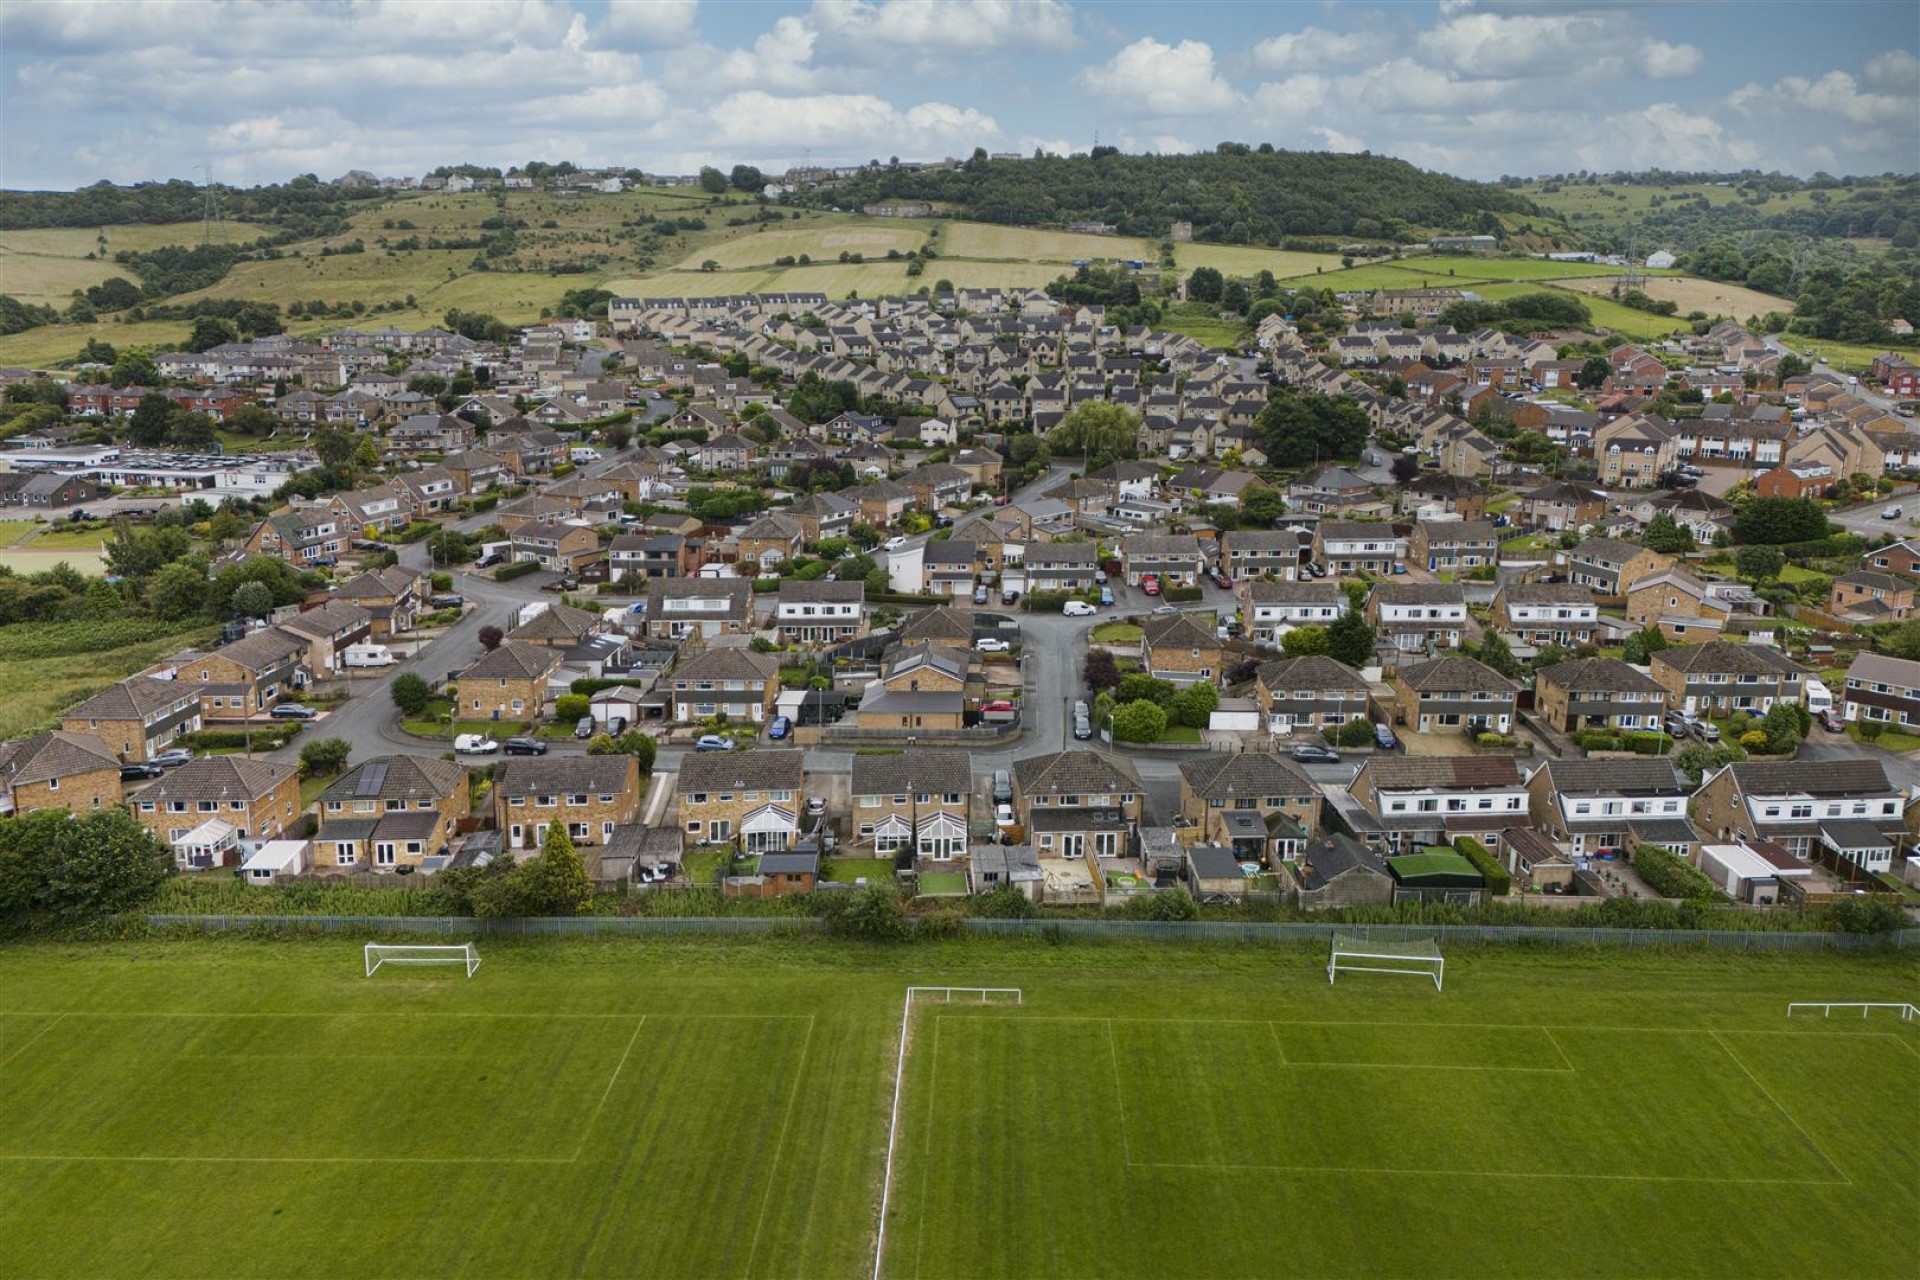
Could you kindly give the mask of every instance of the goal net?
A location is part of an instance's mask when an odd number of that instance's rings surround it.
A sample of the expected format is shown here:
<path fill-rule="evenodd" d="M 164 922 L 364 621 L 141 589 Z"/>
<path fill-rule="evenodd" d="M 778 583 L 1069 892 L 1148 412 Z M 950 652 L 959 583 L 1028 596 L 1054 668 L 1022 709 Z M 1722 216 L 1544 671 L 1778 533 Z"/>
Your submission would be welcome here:
<path fill-rule="evenodd" d="M 1834 1017 L 1837 1011 L 1842 1016 L 1852 1016 L 1856 1013 L 1863 1019 L 1876 1016 L 1891 1016 L 1903 1021 L 1920 1020 L 1920 1007 L 1904 1002 L 1870 1001 L 1807 1001 L 1788 1003 L 1787 1017 L 1809 1015 L 1817 1011 L 1824 1018 Z"/>
<path fill-rule="evenodd" d="M 364 947 L 365 975 L 370 978 L 382 964 L 416 965 L 423 964 L 464 964 L 467 976 L 471 979 L 481 962 L 474 944 L 470 942 L 456 945 L 411 945 L 368 943 Z"/>
<path fill-rule="evenodd" d="M 1328 968 L 1329 983 L 1333 983 L 1341 971 L 1369 972 L 1431 977 L 1437 990 L 1443 990 L 1444 960 L 1437 940 L 1432 938 L 1377 943 L 1354 935 L 1335 934 L 1333 938 Z"/>

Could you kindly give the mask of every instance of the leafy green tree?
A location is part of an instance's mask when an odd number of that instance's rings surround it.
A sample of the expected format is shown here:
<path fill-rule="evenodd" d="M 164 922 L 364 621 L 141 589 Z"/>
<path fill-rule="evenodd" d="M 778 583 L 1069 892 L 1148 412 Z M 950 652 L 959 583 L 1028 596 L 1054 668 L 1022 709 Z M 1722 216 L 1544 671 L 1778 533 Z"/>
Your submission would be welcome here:
<path fill-rule="evenodd" d="M 1204 729 L 1210 722 L 1210 715 L 1219 705 L 1219 694 L 1217 689 L 1210 681 L 1202 680 L 1191 683 L 1174 696 L 1173 710 L 1183 724 Z"/>
<path fill-rule="evenodd" d="M 1612 373 L 1612 366 L 1606 358 L 1599 356 L 1587 357 L 1576 375 L 1576 385 L 1582 389 L 1595 390 L 1603 386 Z"/>
<path fill-rule="evenodd" d="M 1359 667 L 1373 661 L 1376 637 L 1374 629 L 1368 625 L 1358 610 L 1351 610 L 1341 615 L 1328 629 L 1329 643 L 1329 656 L 1351 667 Z"/>
<path fill-rule="evenodd" d="M 1497 632 L 1488 631 L 1478 646 L 1475 656 L 1483 665 L 1500 674 L 1511 678 L 1519 673 L 1520 665 L 1514 656 L 1507 640 Z"/>
<path fill-rule="evenodd" d="M 1285 500 L 1278 489 L 1263 484 L 1250 486 L 1242 492 L 1240 511 L 1242 528 L 1276 527 L 1286 512 Z"/>
<path fill-rule="evenodd" d="M 1760 582 L 1776 578 L 1785 567 L 1786 557 L 1777 547 L 1766 545 L 1753 545 L 1736 548 L 1734 556 L 1736 571 L 1741 575 Z"/>
<path fill-rule="evenodd" d="M 1221 300 L 1224 290 L 1224 280 L 1221 272 L 1215 268 L 1202 266 L 1197 268 L 1190 274 L 1187 284 L 1187 294 L 1191 300 L 1204 303 L 1217 303 Z"/>
<path fill-rule="evenodd" d="M 1116 701 L 1124 703 L 1144 699 L 1163 707 L 1170 706 L 1177 689 L 1171 682 L 1142 673 L 1136 672 L 1124 675 L 1115 689 Z"/>
<path fill-rule="evenodd" d="M 166 877 L 170 854 L 165 844 L 136 821 L 124 808 L 114 807 L 76 815 L 66 810 L 43 810 L 17 816 L 0 825 L 0 926 L 31 927 L 36 921 L 58 927 L 72 927 L 133 910 L 150 901 Z"/>
<path fill-rule="evenodd" d="M 1157 704 L 1143 698 L 1117 705 L 1112 718 L 1112 731 L 1115 741 L 1153 742 L 1159 739 L 1167 728 L 1168 714 Z"/>
<path fill-rule="evenodd" d="M 734 188 L 749 193 L 759 193 L 767 185 L 765 177 L 760 169 L 754 166 L 743 164 L 735 164 L 728 175 L 729 184 Z"/>
<path fill-rule="evenodd" d="M 555 702 L 555 715 L 559 722 L 564 723 L 577 720 L 589 714 L 590 700 L 587 695 L 570 693 L 559 696 Z"/>
<path fill-rule="evenodd" d="M 127 430 L 129 440 L 136 445 L 149 448 L 158 447 L 166 442 L 176 409 L 175 402 L 159 392 L 151 392 L 142 396 L 128 422 Z"/>
<path fill-rule="evenodd" d="M 1048 436 L 1046 444 L 1053 456 L 1063 458 L 1078 454 L 1093 460 L 1089 466 L 1096 468 L 1102 463 L 1098 461 L 1137 455 L 1140 418 L 1124 406 L 1100 401 L 1086 401 L 1071 408 Z"/>
<path fill-rule="evenodd" d="M 249 581 L 242 584 L 233 591 L 229 606 L 236 617 L 251 618 L 262 618 L 272 611 L 274 604 L 272 589 L 262 582 Z"/>
<path fill-rule="evenodd" d="M 629 731 L 619 739 L 618 747 L 621 753 L 633 755 L 636 759 L 640 777 L 644 779 L 651 774 L 656 760 L 657 750 L 657 742 L 652 736 L 635 731 Z"/>
<path fill-rule="evenodd" d="M 299 754 L 302 776 L 328 776 L 338 774 L 344 769 L 351 752 L 351 743 L 339 738 L 326 738 L 306 743 Z"/>
<path fill-rule="evenodd" d="M 1824 510 L 1811 498 L 1764 497 L 1750 500 L 1741 511 L 1735 524 L 1735 541 L 1746 544 L 1782 544 L 1819 540 L 1828 536 L 1828 522 Z"/>
<path fill-rule="evenodd" d="M 428 536 L 425 540 L 430 558 L 434 564 L 457 565 L 467 563 L 473 559 L 473 551 L 466 538 L 455 529 L 443 527 Z"/>
<path fill-rule="evenodd" d="M 534 897 L 545 914 L 573 915 L 592 898 L 593 886 L 563 821 L 548 825 L 541 856 L 528 866 L 538 887 Z"/>
<path fill-rule="evenodd" d="M 205 565 L 196 558 L 186 561 L 176 561 L 166 565 L 153 574 L 147 585 L 146 596 L 149 606 L 158 617 L 171 621 L 186 619 L 202 613 L 206 609 L 209 591 Z"/>
<path fill-rule="evenodd" d="M 204 352 L 213 348 L 238 341 L 239 335 L 234 325 L 223 319 L 213 316 L 203 315 L 196 318 L 189 336 L 182 348 L 190 352 Z"/>
<path fill-rule="evenodd" d="M 899 895 L 891 886 L 876 884 L 837 896 L 836 908 L 827 915 L 828 930 L 838 936 L 873 943 L 893 943 L 903 941 L 910 935 L 911 927 Z"/>
<path fill-rule="evenodd" d="M 1642 533 L 1641 539 L 1642 545 L 1653 551 L 1674 555 L 1683 554 L 1694 549 L 1695 539 L 1689 530 L 1679 525 L 1669 513 L 1661 512 L 1653 516 Z"/>
<path fill-rule="evenodd" d="M 729 188 L 729 181 L 727 175 L 718 169 L 711 166 L 703 166 L 699 171 L 698 179 L 701 189 L 710 194 L 724 194 Z"/>
<path fill-rule="evenodd" d="M 1371 432 L 1371 423 L 1365 411 L 1351 397 L 1331 397 L 1322 392 L 1301 393 L 1285 388 L 1278 389 L 1256 419 L 1255 426 L 1266 443 L 1269 461 L 1275 466 L 1294 467 L 1311 465 L 1317 461 L 1357 459 Z"/>
<path fill-rule="evenodd" d="M 151 387 L 159 383 L 160 379 L 156 363 L 148 353 L 138 350 L 122 350 L 112 366 L 108 380 L 111 385 L 117 388 L 137 386 Z"/>
<path fill-rule="evenodd" d="M 1325 655 L 1331 652 L 1331 637 L 1327 628 L 1322 626 L 1295 626 L 1281 637 L 1282 650 L 1290 657 Z"/>
<path fill-rule="evenodd" d="M 1649 623 L 1640 631 L 1629 637 L 1623 647 L 1623 658 L 1626 662 L 1637 665 L 1643 665 L 1649 662 L 1654 654 L 1671 646 L 1671 642 L 1657 625 Z"/>
<path fill-rule="evenodd" d="M 432 695 L 428 682 L 416 672 L 409 671 L 397 674 L 390 687 L 390 696 L 395 706 L 404 717 L 417 718 L 426 710 Z"/>

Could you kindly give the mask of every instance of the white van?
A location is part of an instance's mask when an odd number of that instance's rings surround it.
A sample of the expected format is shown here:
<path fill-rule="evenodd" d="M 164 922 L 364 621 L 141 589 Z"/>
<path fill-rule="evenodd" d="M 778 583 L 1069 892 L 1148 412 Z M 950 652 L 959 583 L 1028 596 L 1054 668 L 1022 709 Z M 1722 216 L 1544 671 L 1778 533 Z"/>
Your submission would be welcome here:
<path fill-rule="evenodd" d="M 1074 617 L 1092 616 L 1098 613 L 1097 607 L 1083 600 L 1067 600 L 1062 607 L 1062 612 L 1065 616 Z"/>
<path fill-rule="evenodd" d="M 601 452 L 596 448 L 588 446 L 572 446 L 569 451 L 569 458 L 573 463 L 594 462 L 599 461 L 602 456 Z"/>
<path fill-rule="evenodd" d="M 343 666 L 352 669 L 381 668 L 397 664 L 399 660 L 386 646 L 375 644 L 356 644 L 345 649 L 343 655 Z"/>

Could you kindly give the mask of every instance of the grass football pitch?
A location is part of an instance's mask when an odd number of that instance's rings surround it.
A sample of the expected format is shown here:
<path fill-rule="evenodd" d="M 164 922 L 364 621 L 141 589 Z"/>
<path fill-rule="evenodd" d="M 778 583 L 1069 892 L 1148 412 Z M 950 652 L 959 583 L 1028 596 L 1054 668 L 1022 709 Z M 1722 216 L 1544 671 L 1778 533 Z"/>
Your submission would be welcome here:
<path fill-rule="evenodd" d="M 481 942 L 482 969 L 385 969 L 366 979 L 352 939 L 14 946 L 0 958 L 0 1276 L 870 1276 L 883 1178 L 891 1194 L 882 1277 L 1908 1275 L 1920 1248 L 1920 1022 L 1785 1017 L 1788 999 L 1915 999 L 1920 970 L 1910 953 L 1868 957 L 1456 950 L 1442 995 L 1423 979 L 1353 973 L 1330 987 L 1318 949 L 959 942 L 888 951 L 801 940 Z M 908 983 L 1020 987 L 1022 1005 L 920 1005 L 912 1017 L 892 1174 L 886 1160 L 902 992 Z"/>

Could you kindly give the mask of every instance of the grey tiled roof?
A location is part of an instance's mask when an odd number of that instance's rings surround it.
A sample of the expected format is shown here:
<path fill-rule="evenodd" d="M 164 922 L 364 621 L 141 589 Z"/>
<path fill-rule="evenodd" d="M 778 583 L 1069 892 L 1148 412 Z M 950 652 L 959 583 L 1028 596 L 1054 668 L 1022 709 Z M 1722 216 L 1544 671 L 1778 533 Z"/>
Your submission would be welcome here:
<path fill-rule="evenodd" d="M 1538 678 L 1571 692 L 1616 692 L 1663 693 L 1665 688 L 1621 659 L 1601 658 L 1568 660 L 1537 671 Z"/>
<path fill-rule="evenodd" d="M 1315 796 L 1318 785 L 1298 766 L 1288 759 L 1268 752 L 1244 752 L 1240 753 L 1212 753 L 1200 758 L 1187 760 L 1180 765 L 1181 773 L 1196 795 L 1207 800 L 1244 796 Z"/>
<path fill-rule="evenodd" d="M 255 800 L 267 795 L 297 770 L 294 765 L 230 757 L 201 757 L 173 769 L 139 794 L 142 800 L 176 800 L 193 801 Z"/>
<path fill-rule="evenodd" d="M 1673 647 L 1659 651 L 1652 658 L 1652 665 L 1665 666 L 1684 673 L 1705 672 L 1745 675 L 1798 675 L 1804 670 L 1783 654 L 1764 646 L 1741 645 L 1723 641 L 1714 641 L 1698 645 Z"/>
<path fill-rule="evenodd" d="M 0 785 L 11 787 L 110 769 L 118 771 L 119 761 L 100 739 L 90 734 L 48 731 L 14 742 L 0 743 Z"/>
<path fill-rule="evenodd" d="M 1089 794 L 1112 793 L 1141 794 L 1144 785 L 1129 761 L 1092 750 L 1071 750 L 1050 754 L 1024 757 L 1015 761 L 1014 770 L 1022 795 Z"/>
<path fill-rule="evenodd" d="M 1447 657 L 1399 668 L 1398 678 L 1410 688 L 1420 693 L 1493 692 L 1512 695 L 1516 688 L 1514 683 L 1476 660 L 1462 657 Z"/>
<path fill-rule="evenodd" d="M 890 754 L 858 754 L 853 757 L 851 791 L 854 796 L 904 794 L 911 788 L 920 793 L 968 793 L 972 787 L 971 755 L 964 751 L 917 748 Z"/>
<path fill-rule="evenodd" d="M 804 769 L 804 752 L 794 748 L 760 748 L 727 752 L 690 753 L 681 759 L 677 790 L 682 797 L 694 792 L 783 789 L 796 791 L 801 787 Z"/>
<path fill-rule="evenodd" d="M 395 755 L 365 761 L 351 769 L 322 792 L 320 799 L 325 802 L 365 799 L 437 799 L 453 794 L 465 772 L 464 767 L 454 762 L 419 756 Z M 362 782 L 377 765 L 381 768 L 378 786 L 362 787 Z M 363 789 L 373 794 L 361 795 Z"/>
<path fill-rule="evenodd" d="M 496 793 L 514 800 L 533 794 L 552 794 L 573 792 L 618 793 L 627 790 L 634 766 L 634 757 L 620 754 L 601 756 L 514 757 L 500 762 L 495 771 Z"/>

